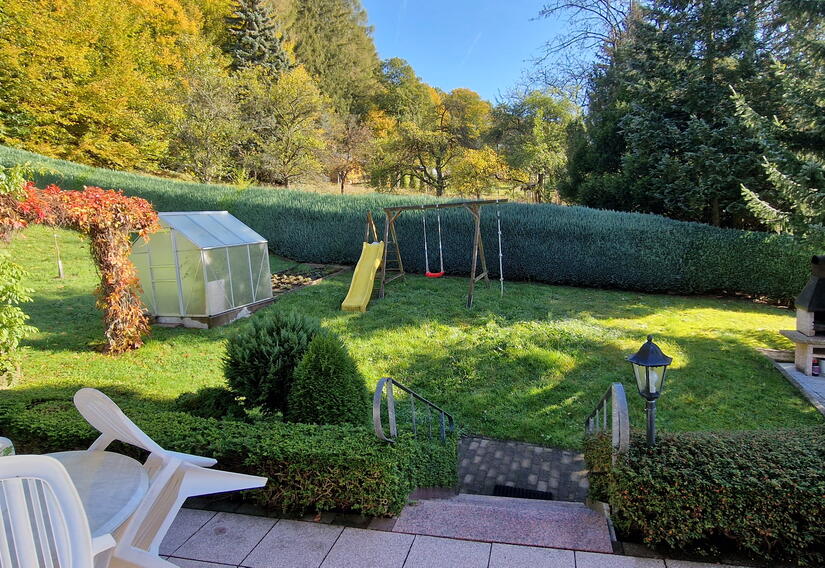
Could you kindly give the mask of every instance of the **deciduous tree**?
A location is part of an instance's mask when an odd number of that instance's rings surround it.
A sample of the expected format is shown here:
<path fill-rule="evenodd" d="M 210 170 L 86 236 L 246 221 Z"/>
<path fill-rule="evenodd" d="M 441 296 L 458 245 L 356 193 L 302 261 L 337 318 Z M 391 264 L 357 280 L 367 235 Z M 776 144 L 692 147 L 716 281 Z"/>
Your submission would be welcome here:
<path fill-rule="evenodd" d="M 258 179 L 289 187 L 293 181 L 320 171 L 321 167 L 321 153 L 325 146 L 321 121 L 325 108 L 324 99 L 309 74 L 302 65 L 273 78 L 266 70 L 249 68 L 238 76 L 243 83 L 243 114 L 250 127 L 251 133 L 244 157 L 244 162 Z"/>

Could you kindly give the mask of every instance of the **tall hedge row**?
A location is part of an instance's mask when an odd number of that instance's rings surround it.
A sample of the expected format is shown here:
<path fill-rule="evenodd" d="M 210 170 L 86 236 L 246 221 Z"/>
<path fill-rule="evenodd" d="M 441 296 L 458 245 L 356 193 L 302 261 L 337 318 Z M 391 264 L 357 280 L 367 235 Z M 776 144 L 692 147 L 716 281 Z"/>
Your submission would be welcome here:
<path fill-rule="evenodd" d="M 787 236 L 723 229 L 650 215 L 551 205 L 510 204 L 501 206 L 505 279 L 601 287 L 612 287 L 654 292 L 701 293 L 721 291 L 770 296 L 779 299 L 793 298 L 805 284 L 809 255 L 820 252 Z M 436 203 L 435 197 L 423 196 L 362 195 L 344 197 L 291 190 L 264 188 L 237 189 L 232 187 L 196 184 L 98 169 L 0 147 L 0 163 L 32 162 L 42 170 L 37 176 L 40 183 L 55 182 L 68 189 L 92 183 L 149 199 L 159 211 L 226 209 L 267 238 L 274 252 L 301 261 L 349 263 L 357 262 L 367 209 L 373 212 L 381 227 L 382 206 Z M 469 269 L 472 233 L 471 216 L 463 208 L 442 211 L 445 269 L 452 274 L 466 274 Z M 404 264 L 410 271 L 423 272 L 422 212 L 404 212 L 397 223 Z M 482 229 L 491 272 L 498 275 L 495 206 L 483 209 Z M 428 211 L 431 264 L 437 262 L 435 212 Z"/>

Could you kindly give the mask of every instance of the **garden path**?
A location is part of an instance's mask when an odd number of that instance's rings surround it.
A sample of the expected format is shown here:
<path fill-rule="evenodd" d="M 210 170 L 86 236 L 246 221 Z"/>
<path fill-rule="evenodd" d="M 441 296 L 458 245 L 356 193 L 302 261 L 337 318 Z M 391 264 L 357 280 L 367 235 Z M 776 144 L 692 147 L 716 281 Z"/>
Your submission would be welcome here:
<path fill-rule="evenodd" d="M 789 382 L 798 388 L 805 398 L 821 413 L 825 416 L 825 376 L 810 377 L 797 370 L 793 363 L 774 361 L 775 366 Z"/>

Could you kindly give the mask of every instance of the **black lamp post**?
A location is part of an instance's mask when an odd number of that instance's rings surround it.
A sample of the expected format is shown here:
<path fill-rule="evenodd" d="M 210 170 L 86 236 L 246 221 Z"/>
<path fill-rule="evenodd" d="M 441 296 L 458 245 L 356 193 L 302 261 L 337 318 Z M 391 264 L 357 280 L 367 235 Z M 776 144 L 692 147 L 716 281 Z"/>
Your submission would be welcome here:
<path fill-rule="evenodd" d="M 638 352 L 627 359 L 632 365 L 639 393 L 646 400 L 647 426 L 647 440 L 649 446 L 654 446 L 656 441 L 655 428 L 656 400 L 660 395 L 663 388 L 667 367 L 672 363 L 672 358 L 663 354 L 661 350 L 653 341 L 653 336 L 648 334 L 646 343 L 640 348 Z"/>

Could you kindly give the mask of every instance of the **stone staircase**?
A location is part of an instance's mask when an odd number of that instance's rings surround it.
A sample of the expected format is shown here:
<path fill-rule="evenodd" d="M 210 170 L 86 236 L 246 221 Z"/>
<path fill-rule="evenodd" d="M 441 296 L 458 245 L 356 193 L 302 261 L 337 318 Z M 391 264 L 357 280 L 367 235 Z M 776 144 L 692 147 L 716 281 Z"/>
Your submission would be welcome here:
<path fill-rule="evenodd" d="M 607 518 L 582 503 L 523 499 L 466 494 L 462 493 L 448 498 L 420 500 L 409 505 L 402 511 L 393 528 L 394 532 L 452 538 L 485 542 L 560 548 L 572 550 L 609 553 L 613 550 Z"/>

